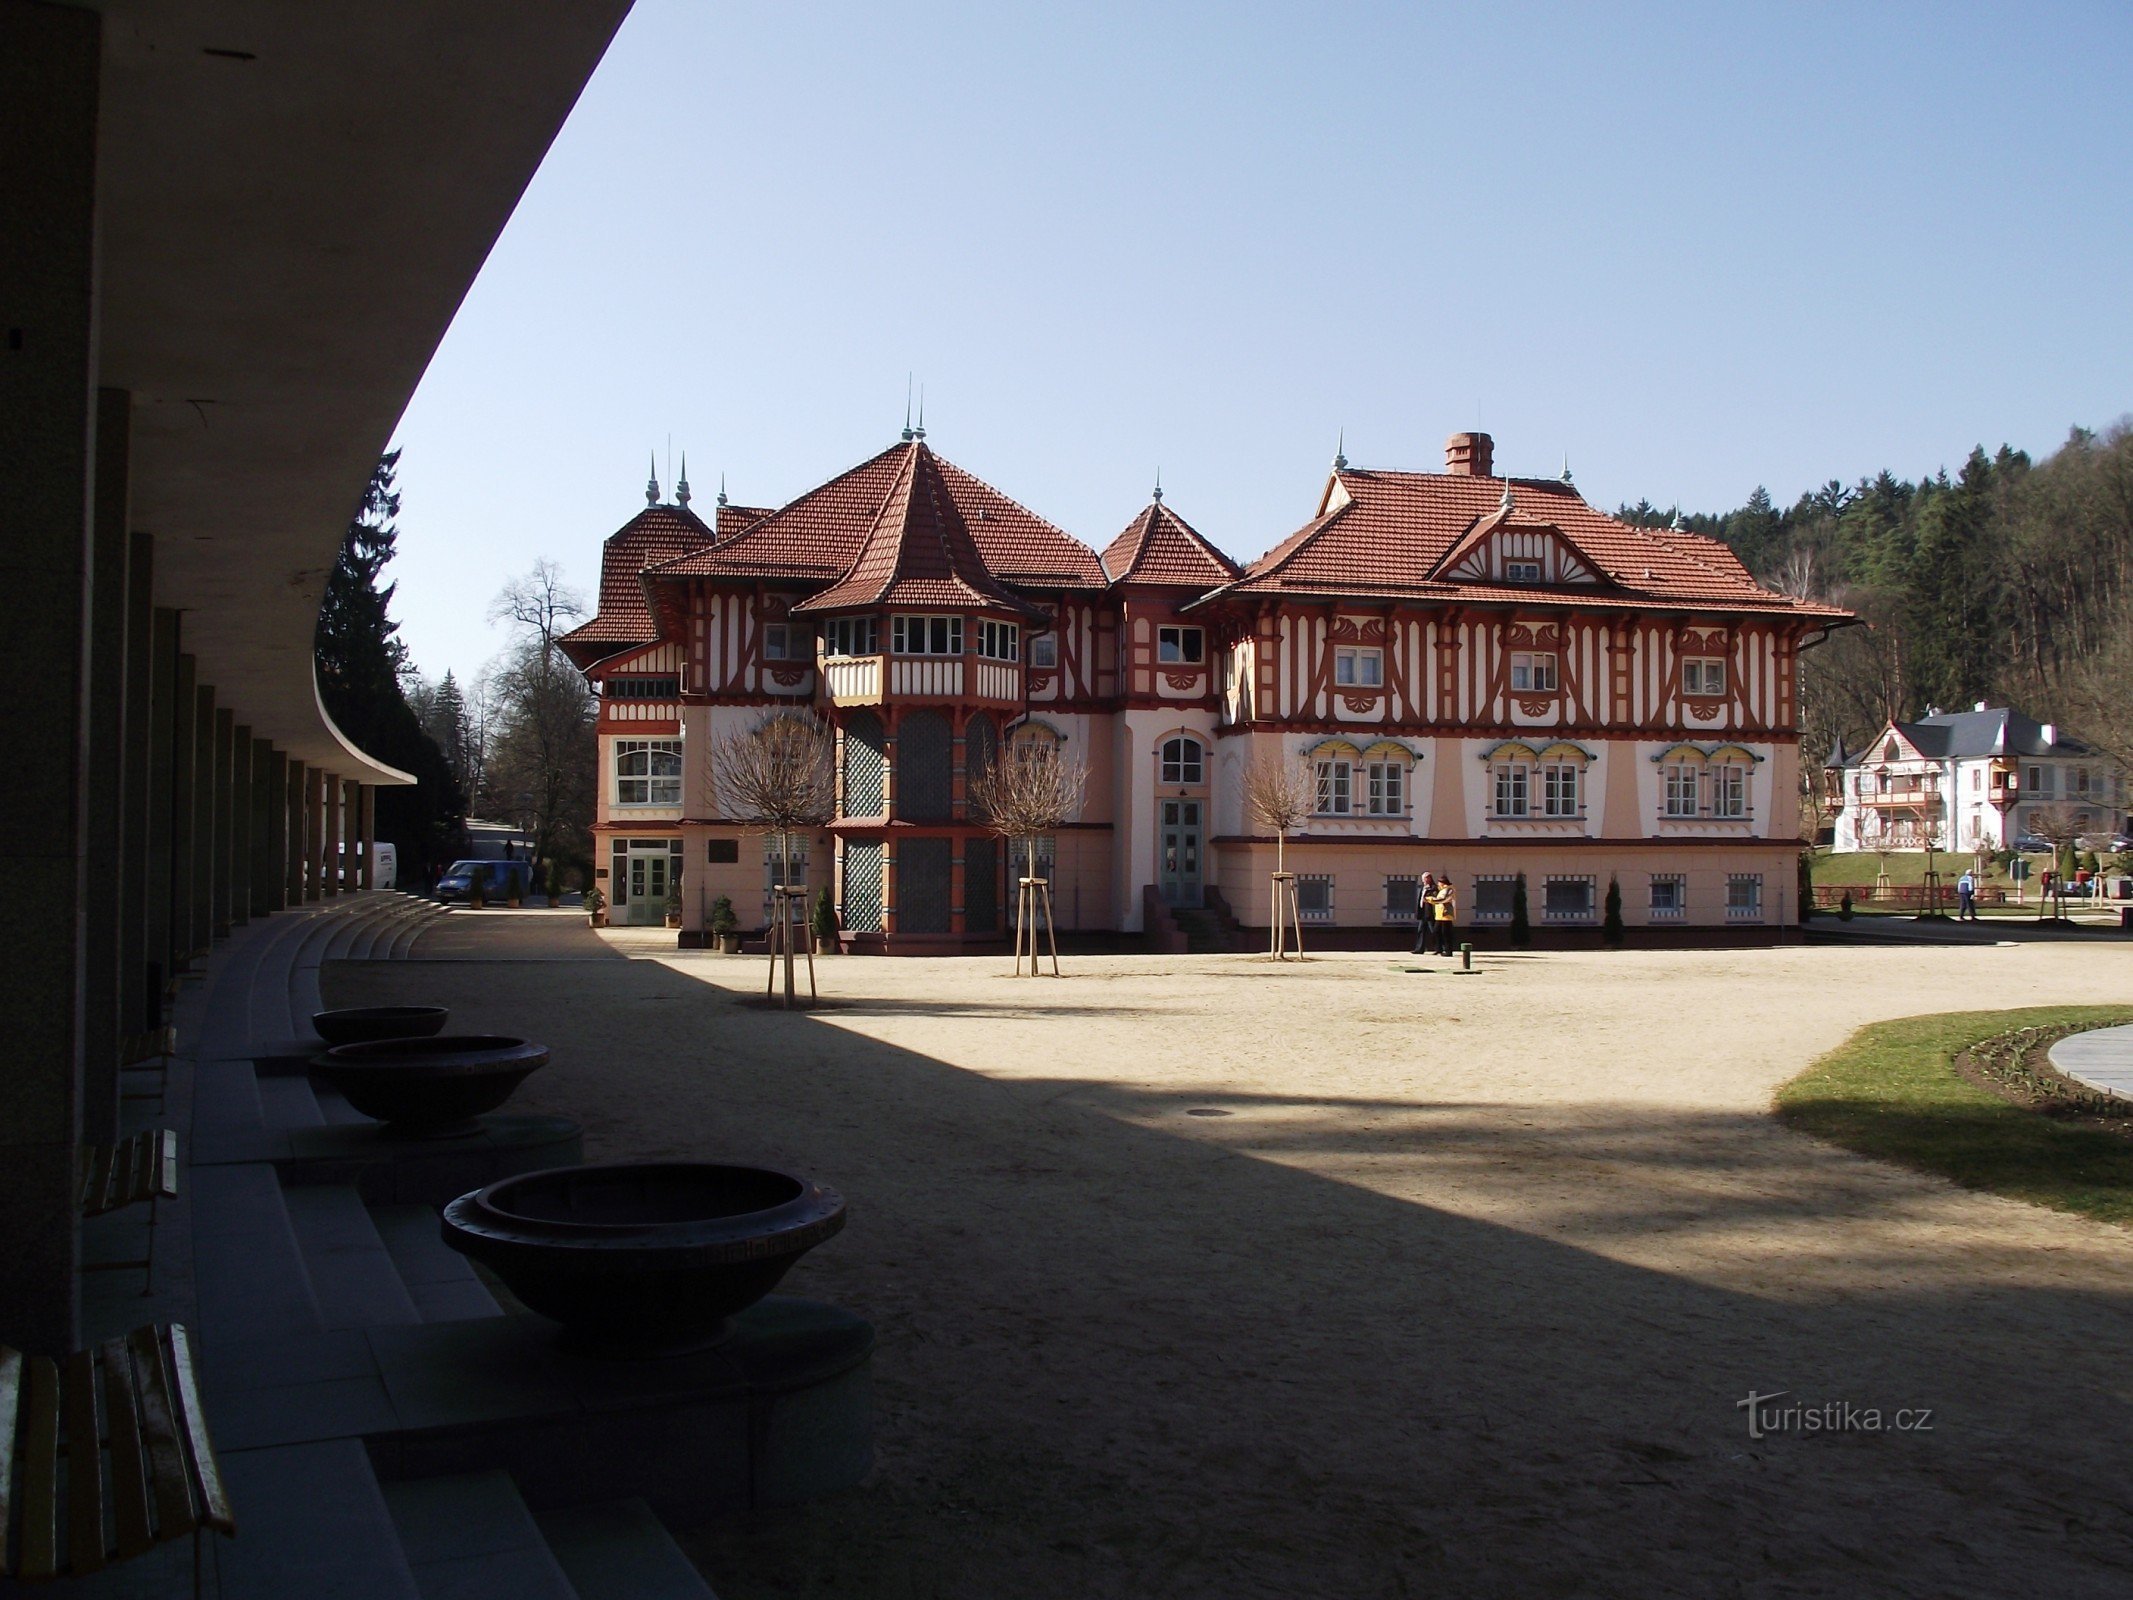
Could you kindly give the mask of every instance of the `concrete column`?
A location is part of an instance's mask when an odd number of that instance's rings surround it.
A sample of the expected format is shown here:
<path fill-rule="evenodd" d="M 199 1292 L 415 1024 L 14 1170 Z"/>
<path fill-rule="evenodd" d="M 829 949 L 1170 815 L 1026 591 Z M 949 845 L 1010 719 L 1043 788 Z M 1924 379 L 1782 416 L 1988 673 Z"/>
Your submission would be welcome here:
<path fill-rule="evenodd" d="M 7 720 L 12 769 L 0 792 L 0 874 L 23 921 L 0 990 L 0 1031 L 8 1053 L 0 1084 L 0 1344 L 55 1354 L 75 1348 L 80 1337 L 76 1165 L 81 1123 L 87 741 L 85 665 L 90 639 L 90 519 L 95 427 L 94 186 L 100 45 L 99 17 L 91 10 L 0 2 L 0 197 L 0 278 L 8 331 L 0 347 L 0 439 L 6 439 L 7 468 L 0 477 L 0 593 L 7 595 L 12 631 Z"/>
<path fill-rule="evenodd" d="M 126 637 L 130 396 L 122 390 L 102 389 L 97 396 L 87 635 L 82 827 L 85 861 L 82 1057 L 83 1139 L 110 1143 L 118 1134 L 118 1071 L 121 1057 L 120 958 L 123 738 Z"/>
<path fill-rule="evenodd" d="M 232 725 L 230 777 L 231 805 L 229 922 L 232 927 L 247 923 L 252 913 L 253 849 L 253 821 L 256 805 L 252 771 L 253 739 L 249 725 Z"/>
<path fill-rule="evenodd" d="M 173 826 L 176 803 L 175 765 L 176 705 L 181 617 L 173 610 L 158 607 L 152 614 L 148 771 L 148 845 L 146 867 L 144 1003 L 159 1026 L 164 1016 L 164 991 L 172 972 L 172 912 L 176 886 L 173 858 Z"/>
<path fill-rule="evenodd" d="M 178 655 L 173 689 L 172 834 L 171 842 L 172 880 L 169 976 L 185 971 L 191 965 L 193 914 L 197 868 L 195 842 L 198 793 L 196 780 L 198 703 L 195 658 L 182 652 Z"/>
<path fill-rule="evenodd" d="M 343 855 L 346 888 L 351 891 L 369 887 L 365 880 L 367 859 L 362 851 L 361 806 L 362 785 L 356 780 L 346 780 L 343 787 Z"/>
<path fill-rule="evenodd" d="M 334 897 L 340 892 L 341 848 L 344 836 L 343 821 L 343 782 L 336 774 L 323 774 L 325 814 L 320 867 L 322 895 Z"/>
<path fill-rule="evenodd" d="M 234 714 L 229 708 L 218 708 L 214 711 L 211 782 L 213 825 L 211 838 L 212 890 L 210 904 L 210 937 L 226 938 L 232 924 L 235 879 L 234 774 L 235 731 Z"/>
<path fill-rule="evenodd" d="M 305 767 L 301 761 L 284 758 L 282 795 L 284 819 L 282 831 L 283 847 L 282 859 L 284 875 L 283 906 L 301 905 L 304 895 L 305 827 Z"/>
<path fill-rule="evenodd" d="M 214 687 L 197 683 L 195 687 L 193 782 L 194 792 L 191 843 L 193 877 L 188 934 L 188 954 L 196 959 L 204 959 L 211 950 L 214 936 L 214 903 L 217 865 L 216 838 L 215 730 L 217 719 Z"/>
<path fill-rule="evenodd" d="M 126 667 L 122 731 L 123 773 L 121 784 L 119 1006 L 121 1039 L 151 1028 L 147 976 L 149 915 L 147 860 L 151 827 L 149 815 L 149 767 L 152 745 L 154 619 L 152 597 L 153 539 L 146 534 L 132 533 L 129 538 Z"/>
<path fill-rule="evenodd" d="M 366 890 L 381 887 L 376 866 L 376 785 L 364 784 L 360 786 L 359 829 L 363 858 L 362 885 Z"/>
<path fill-rule="evenodd" d="M 252 917 L 266 917 L 279 908 L 279 895 L 283 877 L 280 833 L 284 811 L 276 781 L 285 781 L 284 769 L 270 741 L 254 738 L 252 749 L 253 808 L 252 826 L 253 858 L 250 904 Z"/>
<path fill-rule="evenodd" d="M 325 805 L 325 774 L 315 767 L 307 767 L 305 774 L 305 838 L 307 853 L 305 895 L 307 902 L 322 899 L 322 866 L 325 848 L 326 828 Z"/>

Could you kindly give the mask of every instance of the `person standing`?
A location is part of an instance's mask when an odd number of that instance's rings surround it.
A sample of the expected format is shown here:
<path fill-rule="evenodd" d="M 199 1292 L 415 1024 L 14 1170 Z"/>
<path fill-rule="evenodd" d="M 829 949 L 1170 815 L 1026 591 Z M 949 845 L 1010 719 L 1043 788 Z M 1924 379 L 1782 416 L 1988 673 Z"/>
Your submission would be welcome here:
<path fill-rule="evenodd" d="M 1444 876 L 1438 880 L 1434 910 L 1437 954 L 1448 957 L 1454 954 L 1453 942 L 1456 926 L 1456 895 L 1450 877 Z"/>
<path fill-rule="evenodd" d="M 1956 888 L 1958 899 L 1958 920 L 1978 921 L 1975 907 L 1975 880 L 1971 870 L 1967 869 L 1958 878 Z"/>
<path fill-rule="evenodd" d="M 1433 899 L 1436 888 L 1436 881 L 1433 874 L 1425 871 L 1422 875 L 1417 889 L 1415 934 L 1411 953 L 1417 956 L 1428 953 L 1431 945 L 1434 912 Z"/>

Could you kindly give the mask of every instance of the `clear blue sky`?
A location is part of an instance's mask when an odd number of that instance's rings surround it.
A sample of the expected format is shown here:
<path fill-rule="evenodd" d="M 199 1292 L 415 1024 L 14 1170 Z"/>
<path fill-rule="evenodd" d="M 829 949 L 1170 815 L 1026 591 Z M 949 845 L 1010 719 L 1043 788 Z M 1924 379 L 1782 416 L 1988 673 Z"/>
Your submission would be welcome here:
<path fill-rule="evenodd" d="M 1239 558 L 1255 556 L 1307 517 L 1342 428 L 1354 463 L 1434 470 L 1450 431 L 1492 432 L 1500 472 L 1553 475 L 1568 460 L 1587 498 L 1727 509 L 1763 483 L 1783 502 L 1831 477 L 1932 472 L 1979 442 L 2049 452 L 2072 424 L 2107 425 L 2133 403 L 2133 8 L 2119 4 L 1984 6 L 1001 6 L 638 2 L 489 260 L 404 418 L 398 615 L 419 666 L 471 675 L 499 644 L 481 610 L 506 577 L 545 555 L 590 591 L 602 539 L 641 508 L 648 451 L 685 450 L 696 499 L 779 504 L 895 440 L 909 371 L 925 385 L 929 439 L 944 454 L 1099 548 L 1143 505 L 1159 465 L 1169 504 Z"/>

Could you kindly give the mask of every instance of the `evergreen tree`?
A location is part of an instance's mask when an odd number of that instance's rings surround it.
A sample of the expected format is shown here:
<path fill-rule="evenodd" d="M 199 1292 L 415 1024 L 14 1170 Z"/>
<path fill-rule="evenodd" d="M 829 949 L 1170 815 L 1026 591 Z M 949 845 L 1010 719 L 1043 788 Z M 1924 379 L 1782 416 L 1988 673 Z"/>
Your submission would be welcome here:
<path fill-rule="evenodd" d="M 1611 874 L 1604 901 L 1603 924 L 1603 937 L 1608 945 L 1617 946 L 1623 944 L 1626 934 L 1622 906 L 1622 897 L 1617 876 Z"/>
<path fill-rule="evenodd" d="M 1519 948 L 1529 945 L 1531 937 L 1526 878 L 1524 872 L 1519 872 L 1515 878 L 1512 894 L 1509 933 L 1511 943 Z"/>
<path fill-rule="evenodd" d="M 408 704 L 403 685 L 408 658 L 387 610 L 396 586 L 378 581 L 394 553 L 399 495 L 393 486 L 399 452 L 381 457 L 346 533 L 337 563 L 328 579 L 315 631 L 315 659 L 320 698 L 330 718 L 348 739 L 367 754 L 418 779 L 414 786 L 382 787 L 377 792 L 377 836 L 396 845 L 404 884 L 455 852 L 463 824 L 464 802 L 449 765 Z"/>

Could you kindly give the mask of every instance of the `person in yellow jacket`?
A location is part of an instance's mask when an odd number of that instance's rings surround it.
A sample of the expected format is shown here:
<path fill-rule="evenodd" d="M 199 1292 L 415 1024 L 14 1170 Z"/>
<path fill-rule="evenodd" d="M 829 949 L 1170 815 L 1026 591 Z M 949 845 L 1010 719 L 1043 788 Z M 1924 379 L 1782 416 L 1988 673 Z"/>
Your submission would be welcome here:
<path fill-rule="evenodd" d="M 1440 874 L 1431 901 L 1436 940 L 1436 954 L 1449 957 L 1454 954 L 1454 942 L 1457 908 L 1456 892 L 1449 876 Z"/>

